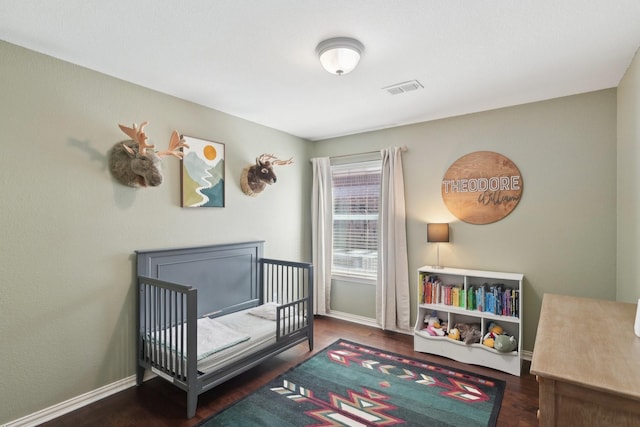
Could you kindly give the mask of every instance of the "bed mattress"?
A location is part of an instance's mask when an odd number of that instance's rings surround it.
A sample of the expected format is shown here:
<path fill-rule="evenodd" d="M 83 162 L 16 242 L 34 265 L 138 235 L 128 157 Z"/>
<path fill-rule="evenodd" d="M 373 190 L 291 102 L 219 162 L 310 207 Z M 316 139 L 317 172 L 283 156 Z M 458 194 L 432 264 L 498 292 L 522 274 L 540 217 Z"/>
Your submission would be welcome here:
<path fill-rule="evenodd" d="M 270 319 L 275 318 L 275 306 L 272 311 L 269 306 L 265 305 L 232 313 L 212 319 L 206 318 L 198 319 L 198 354 L 197 370 L 204 373 L 219 369 L 234 362 L 239 358 L 266 348 L 276 343 L 276 330 L 277 322 Z M 175 348 L 169 348 L 161 338 L 163 337 L 169 342 L 175 343 L 181 339 L 181 334 L 185 333 L 182 326 L 154 334 L 146 339 L 147 352 L 152 351 L 151 347 L 155 348 L 156 353 L 161 352 L 172 358 L 180 357 Z M 233 331 L 238 338 L 217 349 L 210 349 L 201 355 L 202 350 L 199 345 L 207 336 L 202 336 L 204 331 L 214 329 L 228 329 Z M 264 315 L 264 308 L 272 312 L 272 315 Z M 283 323 L 288 323 L 289 319 L 285 319 Z M 296 322 L 301 321 L 296 315 Z M 260 315 L 250 314 L 254 312 Z"/>
<path fill-rule="evenodd" d="M 218 369 L 236 360 L 240 357 L 268 347 L 276 342 L 276 321 L 253 315 L 248 313 L 252 310 L 249 309 L 214 318 L 219 322 L 243 335 L 249 335 L 249 339 L 215 353 L 198 361 L 198 370 L 202 372 L 207 372 Z"/>

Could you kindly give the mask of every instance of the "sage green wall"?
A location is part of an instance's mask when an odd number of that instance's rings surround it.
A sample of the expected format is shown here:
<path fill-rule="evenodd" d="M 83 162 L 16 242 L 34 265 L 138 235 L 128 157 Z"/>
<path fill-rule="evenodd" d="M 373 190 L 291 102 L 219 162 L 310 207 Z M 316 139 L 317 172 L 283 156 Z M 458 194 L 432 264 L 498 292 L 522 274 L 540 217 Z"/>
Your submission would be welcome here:
<path fill-rule="evenodd" d="M 266 256 L 309 261 L 310 222 L 308 213 L 310 180 L 308 165 L 310 143 L 299 138 L 8 44 L 0 41 L 0 126 L 4 148 L 0 160 L 1 195 L 0 222 L 0 360 L 3 366 L 0 393 L 0 425 L 122 379 L 134 375 L 134 249 L 178 247 L 257 239 L 266 241 Z M 181 209 L 179 163 L 175 158 L 164 159 L 165 182 L 158 188 L 134 189 L 117 184 L 108 173 L 106 155 L 114 143 L 127 139 L 116 124 L 149 121 L 146 131 L 158 148 L 165 147 L 173 128 L 184 134 L 226 143 L 226 208 Z M 278 182 L 256 198 L 243 195 L 238 185 L 241 169 L 263 151 L 295 159 L 295 164 L 278 168 Z"/>
<path fill-rule="evenodd" d="M 640 52 L 635 55 L 634 59 L 618 87 L 617 123 L 618 137 L 617 170 L 617 198 L 618 202 L 617 223 L 618 230 L 617 253 L 618 270 L 617 275 L 617 300 L 635 303 L 640 299 L 640 270 L 638 264 L 640 257 Z"/>
<path fill-rule="evenodd" d="M 452 243 L 440 245 L 440 263 L 446 266 L 521 273 L 525 274 L 524 293 L 524 349 L 533 350 L 542 297 L 544 293 L 557 293 L 614 300 L 616 291 L 616 90 L 610 89 L 596 92 L 463 116 L 332 139 L 314 143 L 314 156 L 330 156 L 374 150 L 389 146 L 406 146 L 409 150 L 403 154 L 409 259 L 412 299 L 412 318 L 415 318 L 416 268 L 435 263 L 435 246 L 426 244 L 426 222 L 451 222 Z M 509 216 L 493 224 L 473 225 L 458 221 L 447 209 L 441 198 L 441 180 L 448 167 L 461 156 L 479 150 L 495 151 L 508 157 L 519 167 L 523 180 L 523 196 L 517 207 Z M 390 99 L 390 109 L 393 102 L 402 102 L 400 96 Z"/>
<path fill-rule="evenodd" d="M 358 321 L 375 324 L 376 316 L 376 288 L 375 283 L 369 283 L 357 280 L 341 278 L 333 278 L 331 282 L 331 293 L 330 308 L 333 314 L 337 313 L 342 317 L 352 315 L 357 317 Z"/>

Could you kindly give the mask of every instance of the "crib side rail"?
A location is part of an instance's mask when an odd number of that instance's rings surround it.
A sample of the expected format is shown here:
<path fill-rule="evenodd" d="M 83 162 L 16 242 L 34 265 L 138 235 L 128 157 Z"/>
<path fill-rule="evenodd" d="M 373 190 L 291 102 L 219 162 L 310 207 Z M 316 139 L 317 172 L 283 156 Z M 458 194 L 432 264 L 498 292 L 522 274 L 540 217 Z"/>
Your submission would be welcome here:
<path fill-rule="evenodd" d="M 138 276 L 138 335 L 137 344 L 138 364 L 173 382 L 187 383 L 188 378 L 196 375 L 197 305 L 197 289 L 191 287 L 143 276 Z"/>
<path fill-rule="evenodd" d="M 311 342 L 313 333 L 313 265 L 309 263 L 287 261 L 264 258 L 260 260 L 261 268 L 260 267 L 263 298 L 264 302 L 276 302 L 278 306 L 276 314 L 277 330 L 277 339 L 279 340 L 283 337 L 289 337 L 295 334 L 307 333 Z"/>

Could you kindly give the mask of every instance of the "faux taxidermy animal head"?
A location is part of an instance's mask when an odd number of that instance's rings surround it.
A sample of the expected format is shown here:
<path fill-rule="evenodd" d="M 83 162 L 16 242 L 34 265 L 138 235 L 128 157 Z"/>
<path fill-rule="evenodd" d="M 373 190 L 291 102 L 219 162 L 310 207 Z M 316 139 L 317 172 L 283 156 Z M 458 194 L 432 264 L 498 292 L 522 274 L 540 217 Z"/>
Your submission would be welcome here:
<path fill-rule="evenodd" d="M 267 184 L 271 185 L 277 181 L 276 176 L 273 170 L 273 165 L 286 165 L 294 163 L 292 158 L 285 160 L 279 160 L 274 155 L 264 153 L 256 159 L 256 163 L 252 165 L 248 165 L 243 169 L 240 182 L 242 191 L 247 195 L 252 196 L 256 196 L 264 190 Z"/>
<path fill-rule="evenodd" d="M 183 153 L 180 149 L 188 146 L 182 139 L 178 132 L 174 130 L 171 136 L 168 150 L 158 152 L 154 151 L 155 145 L 147 145 L 147 137 L 143 130 L 149 122 L 143 122 L 139 127 L 134 123 L 132 128 L 121 125 L 119 127 L 131 140 L 120 142 L 114 145 L 111 151 L 109 163 L 112 175 L 122 184 L 133 187 L 159 186 L 163 180 L 161 169 L 161 158 L 170 155 L 182 159 Z"/>

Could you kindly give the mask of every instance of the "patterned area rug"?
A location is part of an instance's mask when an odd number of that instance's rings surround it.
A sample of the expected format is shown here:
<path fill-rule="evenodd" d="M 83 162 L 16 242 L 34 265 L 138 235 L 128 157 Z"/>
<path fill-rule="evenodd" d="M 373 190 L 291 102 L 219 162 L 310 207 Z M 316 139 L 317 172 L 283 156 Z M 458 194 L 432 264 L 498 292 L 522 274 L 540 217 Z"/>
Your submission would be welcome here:
<path fill-rule="evenodd" d="M 202 427 L 225 426 L 268 426 L 272 427 L 297 426 L 327 427 L 332 426 L 495 426 L 506 382 L 418 360 L 343 340 L 338 340 L 324 350 L 228 408 L 199 424 Z"/>

